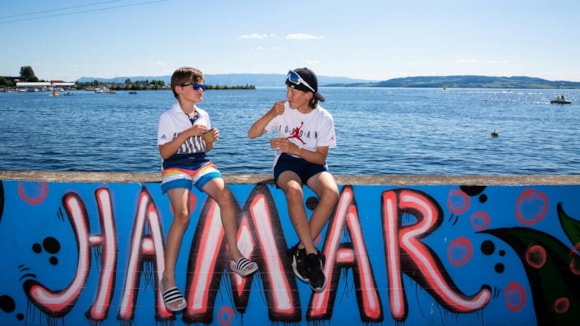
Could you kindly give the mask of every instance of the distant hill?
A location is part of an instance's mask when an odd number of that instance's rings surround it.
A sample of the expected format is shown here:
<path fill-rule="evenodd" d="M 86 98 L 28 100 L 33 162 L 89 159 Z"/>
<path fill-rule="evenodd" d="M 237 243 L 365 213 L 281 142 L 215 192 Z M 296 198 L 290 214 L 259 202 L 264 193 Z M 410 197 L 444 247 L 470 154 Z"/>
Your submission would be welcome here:
<path fill-rule="evenodd" d="M 382 87 L 413 87 L 436 88 L 499 88 L 522 89 L 565 89 L 580 88 L 580 82 L 558 81 L 551 81 L 543 79 L 523 76 L 507 77 L 497 77 L 466 75 L 461 75 L 457 76 L 437 76 L 415 77 L 397 78 L 379 82 L 373 84 L 373 86 Z"/>
<path fill-rule="evenodd" d="M 425 76 L 396 78 L 383 81 L 375 81 L 349 78 L 345 77 L 318 76 L 320 85 L 330 87 L 386 87 L 409 88 L 497 88 L 520 89 L 580 89 L 580 82 L 560 81 L 551 81 L 539 78 L 521 76 L 509 77 L 497 77 L 470 75 L 458 75 L 456 76 Z M 253 85 L 257 87 L 267 87 L 282 86 L 286 75 L 280 74 L 207 74 L 205 82 L 211 85 L 234 86 Z M 124 83 L 128 78 L 132 81 L 157 80 L 162 80 L 169 86 L 171 76 L 134 76 L 132 77 L 101 78 L 93 77 L 82 77 L 78 81 L 83 83 L 96 81 L 107 83 Z"/>

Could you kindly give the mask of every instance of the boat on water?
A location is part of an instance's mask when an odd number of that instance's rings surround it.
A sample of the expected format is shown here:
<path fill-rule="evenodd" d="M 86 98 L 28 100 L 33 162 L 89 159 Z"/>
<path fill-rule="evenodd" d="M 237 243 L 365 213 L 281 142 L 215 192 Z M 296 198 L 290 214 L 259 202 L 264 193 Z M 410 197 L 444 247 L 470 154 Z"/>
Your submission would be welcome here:
<path fill-rule="evenodd" d="M 550 103 L 553 104 L 570 104 L 573 102 L 566 100 L 551 100 Z"/>
<path fill-rule="evenodd" d="M 567 101 L 563 95 L 562 96 L 558 96 L 554 99 L 549 102 L 552 104 L 571 104 L 572 102 L 568 100 Z"/>
<path fill-rule="evenodd" d="M 115 94 L 117 93 L 113 90 L 108 89 L 110 88 L 104 87 L 98 87 L 94 89 L 95 93 L 102 93 L 111 94 Z"/>

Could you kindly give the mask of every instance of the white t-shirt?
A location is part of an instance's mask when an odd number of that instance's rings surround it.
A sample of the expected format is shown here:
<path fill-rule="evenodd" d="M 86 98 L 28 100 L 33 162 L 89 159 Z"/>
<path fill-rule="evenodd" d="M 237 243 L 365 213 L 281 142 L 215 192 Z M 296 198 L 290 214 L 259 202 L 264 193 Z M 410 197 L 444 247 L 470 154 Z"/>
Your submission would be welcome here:
<path fill-rule="evenodd" d="M 278 138 L 286 138 L 300 147 L 312 151 L 316 151 L 317 147 L 327 147 L 332 148 L 336 147 L 336 138 L 333 117 L 328 111 L 319 105 L 313 110 L 305 115 L 296 109 L 290 108 L 286 101 L 284 112 L 273 119 L 266 125 L 265 129 L 267 132 L 278 131 Z M 276 151 L 274 166 L 282 152 Z"/>

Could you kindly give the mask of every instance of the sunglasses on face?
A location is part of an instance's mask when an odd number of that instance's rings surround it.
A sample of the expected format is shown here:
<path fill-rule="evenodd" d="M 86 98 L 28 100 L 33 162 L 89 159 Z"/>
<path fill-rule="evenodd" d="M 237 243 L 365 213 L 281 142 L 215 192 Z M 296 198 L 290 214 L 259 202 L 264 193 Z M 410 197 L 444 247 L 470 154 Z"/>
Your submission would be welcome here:
<path fill-rule="evenodd" d="M 304 80 L 300 77 L 300 75 L 295 72 L 291 70 L 290 70 L 287 75 L 287 80 L 291 83 L 295 85 L 299 85 L 301 84 L 305 86 L 309 89 L 314 93 L 316 93 L 312 86 L 311 86 Z"/>
<path fill-rule="evenodd" d="M 192 84 L 188 84 L 180 85 L 181 87 L 192 86 L 192 87 L 194 90 L 198 90 L 201 89 L 205 91 L 207 88 L 208 87 L 204 84 L 201 84 L 196 83 Z"/>

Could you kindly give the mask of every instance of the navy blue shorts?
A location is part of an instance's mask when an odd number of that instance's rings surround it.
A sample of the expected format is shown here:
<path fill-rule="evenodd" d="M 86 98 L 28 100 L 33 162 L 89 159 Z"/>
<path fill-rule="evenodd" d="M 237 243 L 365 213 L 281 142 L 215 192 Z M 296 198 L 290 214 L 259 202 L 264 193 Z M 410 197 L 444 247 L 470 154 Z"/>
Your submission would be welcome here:
<path fill-rule="evenodd" d="M 277 162 L 274 168 L 274 179 L 276 187 L 278 178 L 282 172 L 289 171 L 293 171 L 300 177 L 303 184 L 306 184 L 309 179 L 313 176 L 321 172 L 328 171 L 327 165 L 320 165 L 311 163 L 301 158 L 294 157 L 284 153 L 282 153 Z"/>

